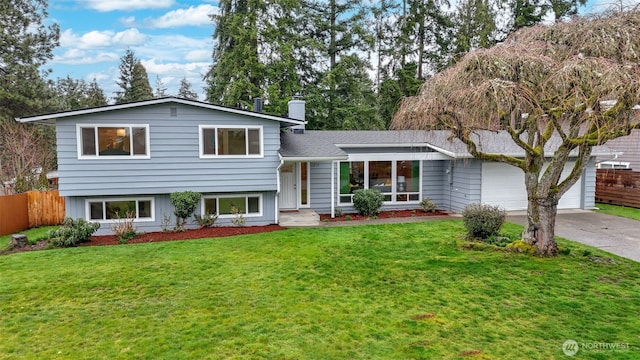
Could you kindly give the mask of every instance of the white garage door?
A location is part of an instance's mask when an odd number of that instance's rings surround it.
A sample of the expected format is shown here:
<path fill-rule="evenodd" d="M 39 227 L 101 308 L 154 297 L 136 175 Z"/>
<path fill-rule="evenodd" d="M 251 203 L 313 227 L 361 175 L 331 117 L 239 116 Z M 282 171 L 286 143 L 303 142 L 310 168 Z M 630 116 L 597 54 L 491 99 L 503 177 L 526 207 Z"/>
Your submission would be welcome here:
<path fill-rule="evenodd" d="M 527 195 L 524 180 L 524 173 L 518 168 L 502 163 L 484 162 L 482 168 L 481 202 L 488 204 L 501 206 L 507 210 L 527 210 Z M 560 209 L 575 209 L 580 208 L 581 202 L 581 179 L 579 179 L 574 186 L 567 191 L 560 200 L 558 207 Z M 574 164 L 573 162 L 568 162 L 565 166 L 563 173 L 562 178 L 569 174 Z"/>

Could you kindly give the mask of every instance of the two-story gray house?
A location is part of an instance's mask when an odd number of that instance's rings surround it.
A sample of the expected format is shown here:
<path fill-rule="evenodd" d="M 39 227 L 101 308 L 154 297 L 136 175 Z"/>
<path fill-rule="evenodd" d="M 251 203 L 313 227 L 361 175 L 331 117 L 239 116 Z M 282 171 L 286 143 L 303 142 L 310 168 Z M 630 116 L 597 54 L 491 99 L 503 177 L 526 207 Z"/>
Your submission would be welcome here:
<path fill-rule="evenodd" d="M 145 101 L 49 114 L 17 119 L 21 121 L 56 125 L 59 186 L 60 195 L 66 197 L 66 216 L 109 224 L 127 211 L 134 217 L 137 231 L 157 231 L 173 224 L 173 208 L 170 202 L 170 193 L 190 190 L 203 194 L 197 213 L 215 213 L 219 215 L 218 225 L 231 224 L 233 207 L 245 217 L 247 225 L 278 224 L 280 212 L 310 209 L 318 213 L 334 214 L 337 209 L 347 212 L 353 211 L 352 198 L 354 190 L 365 188 L 379 189 L 385 196 L 384 209 L 416 209 L 421 200 L 429 197 L 443 210 L 460 211 L 469 203 L 478 202 L 500 205 L 509 210 L 526 210 L 527 203 L 522 171 L 505 164 L 479 161 L 472 158 L 460 142 L 449 138 L 447 131 L 305 131 L 305 101 L 294 100 L 289 103 L 289 116 L 282 117 L 218 106 L 203 102 L 170 97 Z M 562 198 L 559 207 L 589 209 L 594 206 L 595 186 L 595 166 L 589 166 L 578 183 Z M 485 151 L 517 155 L 521 152 L 505 134 L 487 132 L 482 134 Z M 598 147 L 593 156 L 607 157 L 612 153 L 605 147 Z M 99 233 L 110 233 L 110 226 L 102 226 Z"/>

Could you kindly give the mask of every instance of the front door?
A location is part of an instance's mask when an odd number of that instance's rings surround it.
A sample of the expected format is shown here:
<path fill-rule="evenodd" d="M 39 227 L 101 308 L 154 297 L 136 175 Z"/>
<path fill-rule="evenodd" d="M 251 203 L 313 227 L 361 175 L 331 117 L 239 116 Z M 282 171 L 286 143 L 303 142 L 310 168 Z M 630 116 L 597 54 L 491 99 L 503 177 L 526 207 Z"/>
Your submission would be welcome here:
<path fill-rule="evenodd" d="M 280 185 L 279 208 L 285 210 L 289 209 L 290 210 L 297 209 L 297 202 L 296 169 L 294 163 L 286 163 L 281 166 L 280 171 Z"/>

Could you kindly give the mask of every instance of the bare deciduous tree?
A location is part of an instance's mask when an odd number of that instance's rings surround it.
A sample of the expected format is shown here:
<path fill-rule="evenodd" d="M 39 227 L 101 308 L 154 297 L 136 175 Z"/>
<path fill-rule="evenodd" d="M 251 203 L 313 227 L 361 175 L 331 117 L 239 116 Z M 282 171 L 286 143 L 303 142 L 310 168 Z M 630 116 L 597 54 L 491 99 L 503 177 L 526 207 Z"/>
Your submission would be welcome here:
<path fill-rule="evenodd" d="M 633 107 L 640 103 L 640 35 L 640 11 L 635 9 L 621 13 L 608 13 L 551 25 L 526 28 L 514 33 L 502 44 L 470 53 L 454 66 L 438 74 L 424 84 L 418 96 L 404 100 L 392 123 L 395 129 L 447 129 L 467 146 L 468 151 L 478 159 L 503 162 L 520 168 L 524 172 L 528 199 L 528 222 L 522 235 L 524 240 L 536 246 L 541 254 L 556 255 L 558 250 L 554 237 L 558 201 L 565 192 L 577 182 L 586 167 L 594 146 L 602 145 L 608 140 L 629 134 L 632 129 L 640 128 L 639 117 Z M 507 131 L 514 143 L 523 149 L 524 158 L 483 152 L 474 133 L 481 130 Z M 562 173 L 568 160 L 575 160 L 571 173 L 563 178 Z"/>
<path fill-rule="evenodd" d="M 51 146 L 52 141 L 48 139 L 51 135 L 43 125 L 22 124 L 11 121 L 0 122 L 0 146 L 3 150 L 0 154 L 0 182 L 11 182 L 15 192 L 19 193 L 47 186 L 46 173 L 55 166 L 55 149 Z"/>

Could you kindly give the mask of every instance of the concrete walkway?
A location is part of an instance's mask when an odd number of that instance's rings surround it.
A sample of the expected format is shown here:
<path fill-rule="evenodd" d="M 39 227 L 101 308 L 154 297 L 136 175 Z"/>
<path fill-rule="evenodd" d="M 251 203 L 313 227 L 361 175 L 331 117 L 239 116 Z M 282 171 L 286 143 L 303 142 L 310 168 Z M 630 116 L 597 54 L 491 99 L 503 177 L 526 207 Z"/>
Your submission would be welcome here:
<path fill-rule="evenodd" d="M 573 210 L 571 211 L 559 211 L 556 223 L 556 236 L 561 237 L 597 248 L 640 263 L 640 221 L 583 210 Z M 526 223 L 526 213 L 509 213 L 507 221 L 523 225 Z"/>

